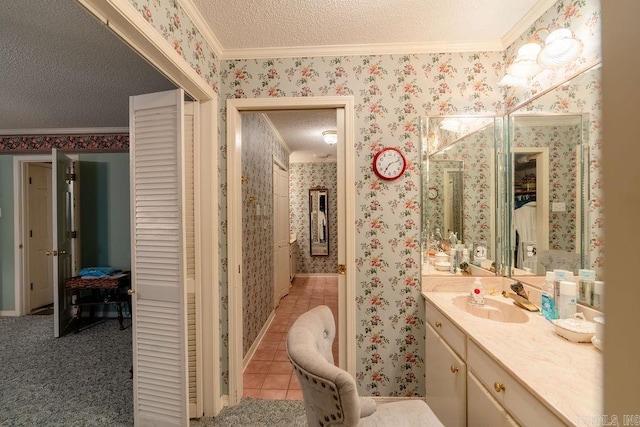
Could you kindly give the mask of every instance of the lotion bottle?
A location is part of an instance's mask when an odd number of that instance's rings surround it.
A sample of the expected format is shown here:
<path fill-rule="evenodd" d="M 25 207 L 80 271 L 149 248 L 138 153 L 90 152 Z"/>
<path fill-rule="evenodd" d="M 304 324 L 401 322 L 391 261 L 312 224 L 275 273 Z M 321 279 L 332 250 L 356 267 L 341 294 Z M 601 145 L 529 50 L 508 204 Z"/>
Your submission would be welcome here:
<path fill-rule="evenodd" d="M 548 320 L 552 320 L 557 318 L 555 310 L 555 306 L 554 301 L 555 301 L 554 282 L 555 276 L 554 272 L 550 271 L 546 273 L 545 282 L 542 290 L 541 299 L 541 314 Z"/>

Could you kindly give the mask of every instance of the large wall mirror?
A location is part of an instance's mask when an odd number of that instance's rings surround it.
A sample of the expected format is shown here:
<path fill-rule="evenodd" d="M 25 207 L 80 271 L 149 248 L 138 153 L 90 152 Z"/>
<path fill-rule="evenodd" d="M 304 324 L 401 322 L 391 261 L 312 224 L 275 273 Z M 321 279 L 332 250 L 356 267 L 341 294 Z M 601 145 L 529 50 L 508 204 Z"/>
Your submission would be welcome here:
<path fill-rule="evenodd" d="M 469 271 L 483 268 L 482 274 L 495 274 L 495 262 L 500 253 L 496 239 L 497 234 L 496 217 L 496 150 L 502 143 L 502 118 L 488 117 L 422 117 L 421 124 L 423 159 L 422 179 L 423 207 L 422 228 L 423 244 L 423 274 L 449 274 L 459 265 L 450 266 L 442 263 L 443 254 L 449 254 L 452 249 L 464 247 Z"/>
<path fill-rule="evenodd" d="M 518 108 L 508 115 L 508 142 L 513 166 L 510 172 L 512 211 L 510 233 L 511 248 L 509 254 L 512 275 L 522 281 L 534 283 L 542 281 L 545 272 L 558 268 L 572 271 L 577 275 L 579 269 L 593 270 L 597 280 L 603 280 L 603 222 L 600 156 L 601 134 L 601 114 L 600 65 L 598 64 Z M 580 301 L 588 306 L 590 301 Z"/>
<path fill-rule="evenodd" d="M 577 274 L 579 269 L 595 270 L 596 280 L 603 280 L 603 222 L 600 161 L 601 127 L 599 64 L 522 104 L 503 118 L 469 117 L 421 117 L 422 167 L 422 214 L 423 274 L 452 274 L 432 268 L 434 251 L 441 249 L 439 232 L 446 245 L 450 230 L 456 233 L 466 246 L 479 242 L 487 242 L 488 255 L 478 267 L 463 274 L 485 274 L 486 270 L 538 286 L 542 284 L 545 272 L 558 268 L 570 270 Z M 457 196 L 455 174 L 461 169 L 461 196 Z"/>
<path fill-rule="evenodd" d="M 310 235 L 310 252 L 311 256 L 329 256 L 329 228 L 328 219 L 329 205 L 328 190 L 324 188 L 309 189 Z"/>

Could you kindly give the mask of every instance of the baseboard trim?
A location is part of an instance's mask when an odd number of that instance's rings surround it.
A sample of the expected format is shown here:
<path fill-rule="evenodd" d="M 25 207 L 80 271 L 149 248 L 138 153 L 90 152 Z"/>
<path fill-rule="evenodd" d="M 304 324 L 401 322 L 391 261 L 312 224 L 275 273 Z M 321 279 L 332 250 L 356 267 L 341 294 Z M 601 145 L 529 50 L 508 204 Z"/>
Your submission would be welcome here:
<path fill-rule="evenodd" d="M 6 311 L 0 311 L 0 316 L 11 317 L 15 317 L 19 316 L 19 315 L 18 311 L 14 310 L 8 310 Z"/>
<path fill-rule="evenodd" d="M 268 330 L 275 317 L 275 309 L 274 309 L 263 326 L 260 332 L 254 341 L 247 354 L 243 360 L 243 372 L 244 372 L 255 353 L 261 342 Z"/>
<path fill-rule="evenodd" d="M 296 273 L 294 279 L 297 277 L 336 277 L 339 275 L 336 273 Z"/>

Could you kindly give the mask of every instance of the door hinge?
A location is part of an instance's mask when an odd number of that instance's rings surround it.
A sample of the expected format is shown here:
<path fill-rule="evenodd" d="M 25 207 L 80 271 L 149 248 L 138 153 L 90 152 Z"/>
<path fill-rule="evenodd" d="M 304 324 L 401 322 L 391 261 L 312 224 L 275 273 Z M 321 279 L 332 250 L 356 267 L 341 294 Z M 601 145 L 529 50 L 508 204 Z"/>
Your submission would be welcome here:
<path fill-rule="evenodd" d="M 33 291 L 34 287 L 33 288 L 33 283 L 30 283 L 30 290 Z"/>
<path fill-rule="evenodd" d="M 28 237 L 33 237 L 33 232 L 34 231 L 30 230 L 30 236 Z"/>
<path fill-rule="evenodd" d="M 67 181 L 73 182 L 76 181 L 77 177 L 78 176 L 74 173 L 70 173 L 66 175 Z"/>
<path fill-rule="evenodd" d="M 29 184 L 32 184 L 32 179 L 33 178 L 29 177 Z"/>
<path fill-rule="evenodd" d="M 75 231 L 70 231 L 69 234 L 69 238 L 73 239 L 77 238 L 77 231 L 73 230 Z"/>

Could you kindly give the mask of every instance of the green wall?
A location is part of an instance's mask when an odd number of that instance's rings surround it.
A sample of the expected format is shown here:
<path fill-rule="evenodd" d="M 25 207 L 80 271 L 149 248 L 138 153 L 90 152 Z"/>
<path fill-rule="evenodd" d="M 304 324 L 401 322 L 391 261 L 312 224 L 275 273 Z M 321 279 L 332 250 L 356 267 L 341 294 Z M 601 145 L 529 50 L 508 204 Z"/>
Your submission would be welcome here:
<path fill-rule="evenodd" d="M 14 281 L 14 237 L 13 186 L 13 156 L 6 156 L 2 155 L 0 158 L 0 207 L 1 211 L 0 224 L 0 312 L 14 309 L 15 302 Z"/>
<path fill-rule="evenodd" d="M 80 267 L 91 266 L 111 266 L 123 269 L 130 269 L 130 256 L 129 185 L 129 153 L 106 153 L 104 154 L 80 154 L 79 180 L 80 184 L 80 230 L 79 235 L 81 251 Z M 15 310 L 14 234 L 13 193 L 13 155 L 0 155 L 0 162 L 0 312 Z"/>
<path fill-rule="evenodd" d="M 130 269 L 130 232 L 129 209 L 130 205 L 129 190 L 129 155 L 125 153 L 111 153 L 109 154 L 86 154 L 80 155 L 79 179 L 80 183 L 80 231 L 79 235 L 81 251 L 80 267 L 105 266 L 110 266 L 123 269 Z"/>

